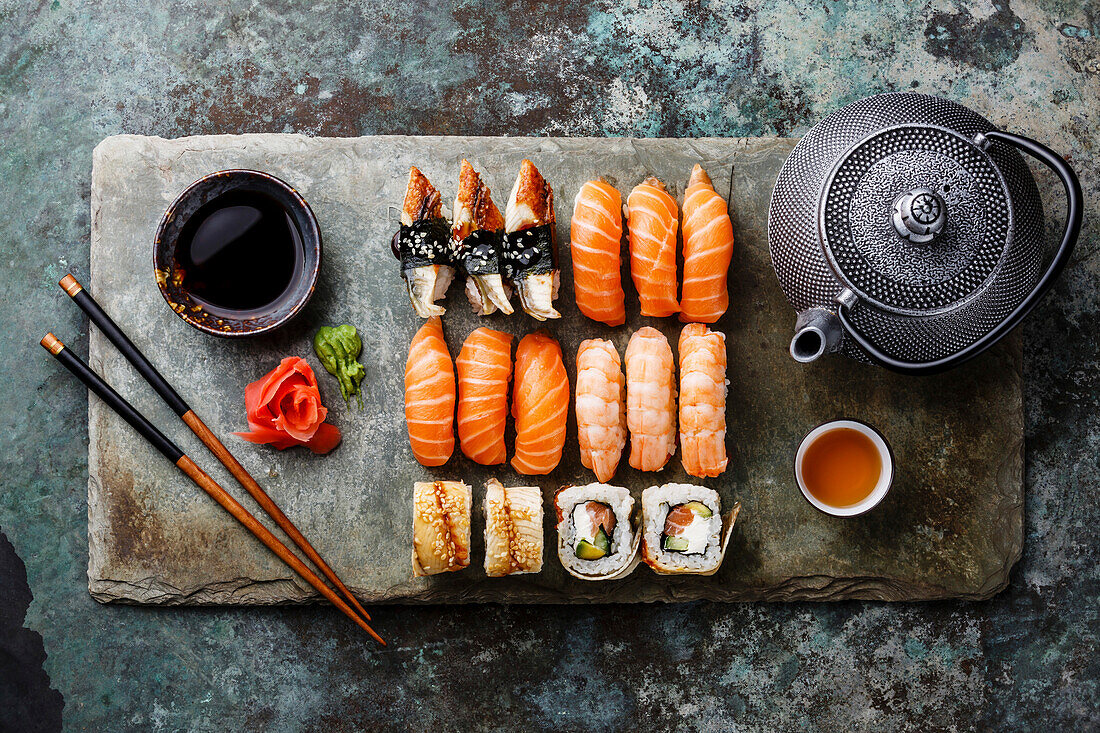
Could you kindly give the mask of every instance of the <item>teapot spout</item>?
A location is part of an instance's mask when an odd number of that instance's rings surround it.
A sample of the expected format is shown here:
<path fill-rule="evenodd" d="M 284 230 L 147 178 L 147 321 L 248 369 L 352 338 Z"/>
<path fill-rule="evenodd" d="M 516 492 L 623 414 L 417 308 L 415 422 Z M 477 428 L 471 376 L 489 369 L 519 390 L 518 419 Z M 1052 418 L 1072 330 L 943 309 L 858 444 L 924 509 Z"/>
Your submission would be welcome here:
<path fill-rule="evenodd" d="M 837 351 L 840 347 L 843 337 L 843 328 L 835 312 L 821 306 L 804 310 L 798 314 L 795 326 L 795 334 L 790 343 L 790 354 L 797 361 L 803 363 L 811 362 L 825 354 Z"/>

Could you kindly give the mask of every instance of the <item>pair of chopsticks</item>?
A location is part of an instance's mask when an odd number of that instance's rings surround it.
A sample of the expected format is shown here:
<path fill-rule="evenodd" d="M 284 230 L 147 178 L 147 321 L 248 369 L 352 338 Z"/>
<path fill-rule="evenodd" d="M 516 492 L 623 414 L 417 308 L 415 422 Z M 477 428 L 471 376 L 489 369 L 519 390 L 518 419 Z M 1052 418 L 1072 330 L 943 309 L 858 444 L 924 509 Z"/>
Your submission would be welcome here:
<path fill-rule="evenodd" d="M 40 344 L 112 409 L 300 576 L 383 646 L 386 642 L 366 623 L 371 617 L 298 529 L 249 473 L 203 422 L 74 277 L 70 273 L 58 283 L 180 418 L 230 472 L 303 553 L 320 569 L 345 598 L 340 597 L 285 545 L 168 438 L 131 405 L 83 361 L 50 332 L 42 340 Z"/>

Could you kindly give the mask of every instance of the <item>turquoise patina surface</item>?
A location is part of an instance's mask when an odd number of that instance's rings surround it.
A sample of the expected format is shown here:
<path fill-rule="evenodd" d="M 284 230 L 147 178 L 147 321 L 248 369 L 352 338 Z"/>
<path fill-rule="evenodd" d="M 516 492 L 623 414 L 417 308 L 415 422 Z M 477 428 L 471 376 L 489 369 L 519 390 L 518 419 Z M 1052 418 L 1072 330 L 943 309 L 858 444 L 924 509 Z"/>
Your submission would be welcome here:
<path fill-rule="evenodd" d="M 1100 316 L 1097 124 L 1100 117 L 1100 8 L 1093 2 L 794 3 L 451 3 L 439 7 L 394 1 L 327 4 L 75 3 L 0 3 L 0 187 L 2 191 L 0 317 L 5 346 L 1 387 L 8 425 L 0 453 L 5 482 L 0 502 L 0 663 L 23 687 L 0 689 L 0 709 L 17 722 L 24 710 L 45 727 L 61 719 L 72 729 L 215 730 L 246 725 L 275 729 L 377 727 L 622 729 L 637 725 L 769 729 L 1088 729 L 1100 725 L 1098 521 L 1095 490 L 1100 481 Z M 90 150 L 103 137 L 122 132 L 163 135 L 245 132 L 699 136 L 797 135 L 845 101 L 896 88 L 943 95 L 973 107 L 1007 129 L 1037 137 L 1073 159 L 1088 200 L 1085 232 L 1066 275 L 1025 327 L 1026 547 L 1008 590 L 986 603 L 724 605 L 564 608 L 498 606 L 376 609 L 375 618 L 396 642 L 379 652 L 335 613 L 316 608 L 170 610 L 99 606 L 86 593 L 86 396 L 36 345 L 48 328 L 85 352 L 88 326 L 54 284 L 66 271 L 87 272 Z"/>

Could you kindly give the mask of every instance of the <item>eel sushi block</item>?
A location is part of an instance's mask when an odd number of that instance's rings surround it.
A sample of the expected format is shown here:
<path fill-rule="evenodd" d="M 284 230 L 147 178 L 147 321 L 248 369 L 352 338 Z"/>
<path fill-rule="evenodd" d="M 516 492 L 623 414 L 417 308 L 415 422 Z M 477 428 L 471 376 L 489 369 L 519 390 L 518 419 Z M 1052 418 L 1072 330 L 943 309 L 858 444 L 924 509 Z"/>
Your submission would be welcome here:
<path fill-rule="evenodd" d="M 414 483 L 413 545 L 412 560 L 414 575 L 420 577 L 461 570 L 470 564 L 472 488 L 460 481 L 431 481 Z"/>
<path fill-rule="evenodd" d="M 680 389 L 679 400 L 679 421 L 681 460 L 688 474 L 699 477 L 717 477 L 728 466 L 725 445 L 726 423 L 725 416 L 727 391 L 725 334 L 711 330 L 701 323 L 693 323 L 683 327 L 679 341 Z"/>
<path fill-rule="evenodd" d="M 596 339 L 582 341 L 577 352 L 577 375 L 575 408 L 581 459 L 583 466 L 594 471 L 599 482 L 607 482 L 613 478 L 622 454 L 627 434 L 625 398 L 626 394 L 626 382 L 618 352 L 611 341 Z"/>
<path fill-rule="evenodd" d="M 518 473 L 529 475 L 550 473 L 559 463 L 565 442 L 569 403 L 569 384 L 559 343 L 547 333 L 541 331 L 523 337 L 517 348 L 515 360 L 515 380 L 512 408 L 516 431 L 515 452 L 510 464 Z"/>
<path fill-rule="evenodd" d="M 485 543 L 486 547 L 485 572 L 490 577 L 502 577 L 507 575 L 537 573 L 541 571 L 543 562 L 543 506 L 541 490 L 537 487 L 515 487 L 505 488 L 497 479 L 491 479 L 486 483 L 485 512 Z"/>
<path fill-rule="evenodd" d="M 667 192 L 663 183 L 651 176 L 632 190 L 627 199 L 627 211 L 632 279 L 639 294 L 640 311 L 643 316 L 665 317 L 681 311 L 677 297 L 678 284 L 676 251 L 679 213 L 676 201 Z"/>
<path fill-rule="evenodd" d="M 411 167 L 408 185 L 400 217 L 400 227 L 391 244 L 391 249 L 401 263 L 401 271 L 413 306 L 419 316 L 425 318 L 444 315 L 446 309 L 435 302 L 444 297 L 454 275 L 448 226 L 442 207 L 442 196 L 416 167 Z"/>
<path fill-rule="evenodd" d="M 676 399 L 675 370 L 671 348 L 665 336 L 660 331 L 648 326 L 640 329 L 632 335 L 625 353 L 627 394 L 626 399 L 626 418 L 631 440 L 629 465 L 643 471 L 660 471 L 676 451 Z"/>
<path fill-rule="evenodd" d="M 639 564 L 638 553 L 640 537 L 634 526 L 634 501 L 628 489 L 599 483 L 561 488 L 555 496 L 558 538 L 558 556 L 563 566 L 572 576 L 585 580 L 608 580 L 625 577 Z"/>
<path fill-rule="evenodd" d="M 740 503 L 736 503 L 724 519 L 720 515 L 720 497 L 713 489 L 685 484 L 666 484 L 645 489 L 642 495 L 643 533 L 642 544 L 642 560 L 659 574 L 689 574 L 712 575 L 720 568 L 735 521 L 740 511 Z"/>
<path fill-rule="evenodd" d="M 525 158 L 509 197 L 505 215 L 505 272 L 517 290 L 524 311 L 539 321 L 562 317 L 552 304 L 558 294 L 560 275 L 558 268 L 553 192 L 533 163 Z"/>
<path fill-rule="evenodd" d="M 483 327 L 475 330 L 466 339 L 456 360 L 458 391 L 457 428 L 462 452 L 473 461 L 483 465 L 501 464 L 506 460 L 505 431 L 508 409 L 508 391 L 512 373 L 511 346 L 512 335 Z"/>
<path fill-rule="evenodd" d="M 453 423 L 456 398 L 454 369 L 443 336 L 440 317 L 431 317 L 418 331 L 411 342 L 405 369 L 405 413 L 411 448 L 416 459 L 425 466 L 439 466 L 447 462 L 453 451 L 455 441 Z"/>
<path fill-rule="evenodd" d="M 724 314 L 728 306 L 727 276 L 734 245 L 734 235 L 726 201 L 715 191 L 708 175 L 701 166 L 695 164 L 685 193 L 682 222 L 684 269 L 679 319 L 683 322 L 714 323 Z"/>
<path fill-rule="evenodd" d="M 469 162 L 464 159 L 461 164 L 458 191 L 454 205 L 451 232 L 452 250 L 455 263 L 467 273 L 466 293 L 477 315 L 487 315 L 499 310 L 506 314 L 513 313 L 508 291 L 503 281 L 501 259 L 503 248 L 504 219 L 491 198 L 491 192 Z"/>
<path fill-rule="evenodd" d="M 622 201 L 618 190 L 602 180 L 585 182 L 576 196 L 570 230 L 570 236 L 575 298 L 578 308 L 586 317 L 616 327 L 625 323 L 625 299 L 620 275 L 623 226 L 622 219 Z"/>

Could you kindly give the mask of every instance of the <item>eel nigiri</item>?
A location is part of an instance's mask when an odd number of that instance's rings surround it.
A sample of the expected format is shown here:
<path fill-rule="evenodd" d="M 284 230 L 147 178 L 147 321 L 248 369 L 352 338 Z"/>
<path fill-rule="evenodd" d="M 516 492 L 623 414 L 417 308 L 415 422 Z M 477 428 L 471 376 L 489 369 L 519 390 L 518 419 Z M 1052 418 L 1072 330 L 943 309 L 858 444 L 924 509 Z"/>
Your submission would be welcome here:
<path fill-rule="evenodd" d="M 411 343 L 405 369 L 405 412 L 410 442 L 414 456 L 424 466 L 438 466 L 446 463 L 453 451 L 455 441 L 453 427 L 455 404 L 455 374 L 443 335 L 440 317 L 431 317 L 417 332 Z"/>
<path fill-rule="evenodd" d="M 620 258 L 622 234 L 622 201 L 618 190 L 602 180 L 585 182 L 575 198 L 570 234 L 575 297 L 578 308 L 585 316 L 613 327 L 625 322 L 624 294 L 620 275 Z"/>
<path fill-rule="evenodd" d="M 728 306 L 727 276 L 734 245 L 734 237 L 727 204 L 715 190 L 707 173 L 700 165 L 694 165 L 685 195 L 682 221 L 684 268 L 679 320 L 683 322 L 714 323 L 724 314 Z"/>
<path fill-rule="evenodd" d="M 673 357 L 669 342 L 660 331 L 648 326 L 640 329 L 632 335 L 625 354 L 627 394 L 626 400 L 627 422 L 631 439 L 630 466 L 643 471 L 657 471 L 663 468 L 676 451 L 676 392 Z"/>
<path fill-rule="evenodd" d="M 677 264 L 676 257 L 678 210 L 676 202 L 657 178 L 650 176 L 632 190 L 627 201 L 630 257 L 632 278 L 639 295 L 642 316 L 664 317 L 679 312 L 680 308 L 677 298 Z"/>
<path fill-rule="evenodd" d="M 498 309 L 507 314 L 514 312 L 502 278 L 501 257 L 503 246 L 504 220 L 491 198 L 491 192 L 469 162 L 463 158 L 461 165 L 458 191 L 454 206 L 451 232 L 454 261 L 467 273 L 466 294 L 477 315 L 488 315 Z"/>
<path fill-rule="evenodd" d="M 725 444 L 726 423 L 725 416 L 727 391 L 725 334 L 711 330 L 701 323 L 694 323 L 683 327 L 679 341 L 680 389 L 679 402 L 679 424 L 682 463 L 688 474 L 699 477 L 714 477 L 720 475 L 728 465 Z"/>
<path fill-rule="evenodd" d="M 521 474 L 548 474 L 559 464 L 565 441 L 569 402 L 569 386 L 559 343 L 547 333 L 541 331 L 524 337 L 518 345 L 515 360 L 515 380 L 512 409 L 516 429 L 515 452 L 511 462 L 514 469 Z"/>
<path fill-rule="evenodd" d="M 411 167 L 400 219 L 401 224 L 391 243 L 392 252 L 400 260 L 402 273 L 411 302 L 418 315 L 423 318 L 443 315 L 446 309 L 436 304 L 437 300 L 443 298 L 454 277 L 454 273 L 447 221 L 443 212 L 441 195 L 416 167 Z"/>
<path fill-rule="evenodd" d="M 592 339 L 581 342 L 577 352 L 577 374 L 575 408 L 582 465 L 594 471 L 600 482 L 605 483 L 611 480 L 615 473 L 625 444 L 627 433 L 625 403 L 626 384 L 618 352 L 611 341 Z"/>
<path fill-rule="evenodd" d="M 506 273 L 518 292 L 523 310 L 539 321 L 562 317 L 552 304 L 558 293 L 560 278 L 558 267 L 553 192 L 533 163 L 525 158 L 508 200 L 505 215 L 505 264 Z"/>
<path fill-rule="evenodd" d="M 456 360 L 458 391 L 457 428 L 462 452 L 473 461 L 483 465 L 502 464 L 506 459 L 505 431 L 508 409 L 508 388 L 512 373 L 511 348 L 512 335 L 482 327 L 475 330 L 467 337 Z"/>

